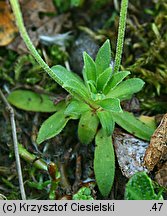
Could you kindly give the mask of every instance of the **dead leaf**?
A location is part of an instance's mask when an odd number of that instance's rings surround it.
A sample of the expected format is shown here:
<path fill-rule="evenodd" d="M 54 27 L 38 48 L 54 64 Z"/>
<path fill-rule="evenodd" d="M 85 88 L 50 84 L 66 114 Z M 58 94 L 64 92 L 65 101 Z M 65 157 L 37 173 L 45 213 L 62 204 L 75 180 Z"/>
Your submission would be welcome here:
<path fill-rule="evenodd" d="M 22 0 L 20 1 L 21 5 L 21 8 L 26 29 L 35 47 L 39 45 L 39 39 L 40 35 L 55 35 L 60 32 L 63 25 L 65 23 L 68 21 L 69 14 L 65 14 L 57 16 L 44 16 L 40 14 L 45 13 L 53 13 L 53 15 L 56 11 L 55 7 L 52 1 L 50 0 L 42 0 L 38 1 L 30 0 Z M 23 41 L 20 36 L 18 36 L 13 43 L 8 46 L 8 48 L 13 50 L 19 53 L 20 54 L 27 53 L 28 51 Z"/>
<path fill-rule="evenodd" d="M 27 31 L 35 47 L 37 46 L 39 41 L 38 34 L 37 30 L 43 25 L 48 22 L 51 18 L 47 16 L 41 17 L 40 14 L 43 13 L 53 13 L 55 12 L 55 8 L 52 1 L 42 0 L 38 1 L 28 0 L 21 0 L 20 3 L 21 7 L 21 11 L 23 16 L 24 23 Z M 20 54 L 27 53 L 27 48 L 24 43 L 20 35 L 18 35 L 12 44 L 9 45 L 8 48 L 13 50 L 19 53 Z"/>
<path fill-rule="evenodd" d="M 25 23 L 27 28 L 32 27 L 37 27 L 41 26 L 45 23 L 50 19 L 48 16 L 41 16 L 41 13 L 55 13 L 55 7 L 52 0 L 42 0 L 38 1 L 30 0 L 20 0 L 21 8 L 24 20 Z"/>
<path fill-rule="evenodd" d="M 113 142 L 115 149 L 115 150 L 119 165 L 123 175 L 129 178 L 134 174 L 137 172 L 142 171 L 147 171 L 147 169 L 143 167 L 143 159 L 146 149 L 148 146 L 148 142 L 146 142 L 135 137 L 129 134 L 125 133 L 120 130 L 116 129 L 114 132 L 113 137 Z"/>
<path fill-rule="evenodd" d="M 6 1 L 0 1 L 0 46 L 5 46 L 12 42 L 15 37 L 18 30 L 14 22 L 14 17 L 12 13 L 11 12 L 10 7 L 7 3 Z"/>
<path fill-rule="evenodd" d="M 162 169 L 160 169 L 156 172 L 155 179 L 158 183 L 159 184 L 162 186 L 167 187 L 167 161 L 166 161 L 161 168 Z"/>
<path fill-rule="evenodd" d="M 158 127 L 155 131 L 151 138 L 149 146 L 146 151 L 144 158 L 144 164 L 150 171 L 154 169 L 155 165 L 157 165 L 160 161 L 162 159 L 167 159 L 167 114 L 165 114 L 162 119 L 160 124 Z"/>
<path fill-rule="evenodd" d="M 56 11 L 52 1 L 50 0 L 44 0 L 38 1 L 30 0 L 21 0 L 20 2 L 24 21 L 28 34 L 32 41 L 35 47 L 37 47 L 39 43 L 40 37 L 42 35 L 55 35 L 61 31 L 63 25 L 68 22 L 69 14 L 64 14 L 57 16 L 52 17 L 46 16 L 41 16 L 41 13 L 55 13 Z M 19 53 L 19 54 L 23 54 L 28 52 L 27 48 L 24 43 L 20 36 L 18 36 L 14 41 L 13 43 L 8 46 L 8 48 L 13 50 Z"/>

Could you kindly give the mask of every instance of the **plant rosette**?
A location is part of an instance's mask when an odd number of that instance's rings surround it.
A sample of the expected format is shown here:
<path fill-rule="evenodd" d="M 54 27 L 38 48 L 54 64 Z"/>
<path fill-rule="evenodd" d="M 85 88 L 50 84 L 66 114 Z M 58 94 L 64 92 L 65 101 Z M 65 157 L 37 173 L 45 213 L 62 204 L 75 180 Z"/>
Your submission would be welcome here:
<path fill-rule="evenodd" d="M 152 134 L 154 129 L 148 126 L 134 117 L 131 113 L 123 111 L 120 104 L 121 100 L 129 99 L 135 93 L 141 90 L 144 84 L 142 80 L 138 78 L 132 78 L 124 80 L 130 73 L 129 71 L 122 71 L 115 73 L 110 65 L 111 59 L 111 49 L 109 40 L 107 40 L 98 51 L 95 61 L 86 53 L 83 54 L 84 61 L 83 76 L 83 81 L 79 76 L 63 67 L 58 65 L 51 68 L 52 70 L 61 81 L 62 85 L 72 96 L 70 100 L 66 101 L 62 104 L 62 108 L 46 120 L 42 125 L 38 133 L 37 142 L 39 144 L 46 140 L 55 136 L 60 133 L 70 119 L 79 119 L 78 128 L 78 137 L 82 144 L 89 144 L 95 139 L 95 146 L 94 168 L 97 184 L 103 196 L 107 196 L 111 189 L 114 180 L 115 164 L 114 151 L 112 143 L 112 134 L 116 123 L 129 132 L 142 139 L 149 140 Z"/>

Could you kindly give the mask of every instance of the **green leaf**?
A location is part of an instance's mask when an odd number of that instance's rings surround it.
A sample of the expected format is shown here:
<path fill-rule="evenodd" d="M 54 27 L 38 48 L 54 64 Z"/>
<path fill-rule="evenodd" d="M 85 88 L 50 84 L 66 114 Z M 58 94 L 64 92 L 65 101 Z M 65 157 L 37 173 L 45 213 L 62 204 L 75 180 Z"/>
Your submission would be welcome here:
<path fill-rule="evenodd" d="M 139 120 L 131 113 L 123 111 L 124 112 L 118 113 L 114 113 L 113 111 L 112 115 L 115 122 L 124 129 L 135 136 L 142 139 L 147 140 L 149 141 L 154 131 L 154 127 L 150 127 L 145 124 Z"/>
<path fill-rule="evenodd" d="M 115 158 L 114 151 L 112 143 L 112 139 L 111 136 L 107 136 L 104 130 L 102 128 L 97 134 L 95 140 L 96 145 L 95 149 L 94 164 L 94 168 L 95 176 L 98 187 L 100 191 L 103 196 L 107 196 L 110 192 L 113 184 L 115 172 Z"/>
<path fill-rule="evenodd" d="M 121 71 L 119 72 L 118 72 L 112 75 L 111 79 L 110 80 L 106 86 L 104 90 L 104 94 L 106 94 L 112 89 L 122 82 L 123 79 L 131 73 L 128 71 Z"/>
<path fill-rule="evenodd" d="M 86 87 L 83 88 L 78 81 L 74 80 L 70 80 L 66 81 L 62 87 L 72 93 L 69 93 L 78 99 L 85 101 L 86 100 L 89 98 L 89 95 L 87 90 Z"/>
<path fill-rule="evenodd" d="M 93 196 L 91 194 L 91 189 L 88 187 L 81 187 L 78 191 L 77 193 L 72 196 L 72 200 L 94 200 Z"/>
<path fill-rule="evenodd" d="M 157 127 L 156 124 L 155 116 L 151 117 L 150 116 L 140 115 L 138 119 L 144 123 L 148 126 L 154 129 L 155 131 Z"/>
<path fill-rule="evenodd" d="M 7 99 L 9 102 L 11 104 L 15 106 L 20 109 L 27 110 L 25 111 L 42 112 L 54 112 L 60 109 L 61 107 L 62 102 L 61 102 L 56 105 L 55 106 L 53 102 L 50 97 L 51 96 L 49 96 L 45 94 L 40 94 L 27 90 L 16 90 L 9 94 L 9 95 Z"/>
<path fill-rule="evenodd" d="M 107 41 L 102 45 L 97 54 L 95 62 L 96 63 L 97 77 L 97 79 L 99 75 L 110 66 L 111 58 L 111 51 L 110 42 L 109 40 L 105 40 Z"/>
<path fill-rule="evenodd" d="M 104 111 L 101 111 L 97 112 L 97 116 L 98 116 L 103 129 L 105 130 L 108 136 L 112 134 L 114 130 L 115 125 L 115 121 L 114 123 L 111 112 L 103 110 Z"/>
<path fill-rule="evenodd" d="M 70 119 L 70 117 L 64 115 L 64 109 L 62 109 L 51 116 L 46 120 L 43 123 L 39 131 L 37 139 L 37 143 L 39 144 L 46 140 L 47 140 L 55 136 L 61 132 L 67 123 Z"/>
<path fill-rule="evenodd" d="M 95 93 L 91 93 L 91 99 L 94 101 L 100 101 L 105 99 L 106 98 L 104 94 L 98 93 L 93 94 Z"/>
<path fill-rule="evenodd" d="M 96 84 L 94 81 L 90 80 L 88 82 L 87 80 L 87 85 L 90 93 L 92 93 L 96 94 L 97 93 Z"/>
<path fill-rule="evenodd" d="M 109 92 L 106 96 L 106 97 L 119 98 L 120 100 L 124 99 L 128 96 L 133 94 L 141 90 L 144 84 L 144 81 L 138 78 L 132 78 L 130 79 L 129 79 L 120 83 L 117 87 L 109 91 Z"/>
<path fill-rule="evenodd" d="M 97 80 L 97 90 L 99 91 L 103 91 L 103 90 L 107 84 L 112 74 L 112 68 L 110 67 L 108 68 L 103 72 L 100 74 Z"/>
<path fill-rule="evenodd" d="M 163 199 L 162 195 L 157 195 L 154 190 L 153 186 L 152 181 L 145 172 L 139 172 L 135 174 L 130 178 L 130 179 L 126 185 L 125 194 L 125 199 L 128 200 L 163 200 Z"/>
<path fill-rule="evenodd" d="M 90 107 L 86 104 L 80 101 L 74 100 L 72 100 L 69 104 L 65 110 L 64 114 L 67 115 L 81 115 L 82 113 L 87 111 L 90 110 Z"/>
<path fill-rule="evenodd" d="M 98 117 L 91 111 L 86 111 L 88 112 L 84 112 L 81 116 L 78 127 L 78 136 L 81 142 L 81 143 L 85 144 L 89 144 L 94 138 L 95 134 L 96 134 L 99 122 Z"/>
<path fill-rule="evenodd" d="M 59 80 L 59 82 L 63 88 L 67 90 L 70 94 L 77 98 L 82 99 L 87 99 L 89 96 L 88 90 L 87 89 L 83 82 L 80 78 L 80 77 L 73 73 L 69 71 L 65 68 L 59 65 L 56 65 L 51 68 L 54 73 L 55 73 L 55 77 Z M 53 79 L 55 78 L 53 77 L 52 77 Z"/>
<path fill-rule="evenodd" d="M 122 112 L 122 110 L 120 104 L 120 100 L 116 98 L 109 98 L 102 100 L 95 102 L 103 108 L 103 109 L 114 112 Z"/>
<path fill-rule="evenodd" d="M 96 67 L 95 63 L 91 57 L 85 52 L 83 54 L 84 61 L 84 65 L 83 76 L 85 80 L 85 83 L 90 80 L 96 82 Z"/>

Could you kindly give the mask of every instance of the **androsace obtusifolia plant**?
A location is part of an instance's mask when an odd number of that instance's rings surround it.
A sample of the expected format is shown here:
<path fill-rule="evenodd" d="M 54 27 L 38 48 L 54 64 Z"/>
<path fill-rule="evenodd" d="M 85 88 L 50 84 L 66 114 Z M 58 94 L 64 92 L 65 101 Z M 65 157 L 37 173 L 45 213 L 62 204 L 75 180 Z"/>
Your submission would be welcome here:
<path fill-rule="evenodd" d="M 132 78 L 124 80 L 130 73 L 129 71 L 119 71 L 122 53 L 123 44 L 125 29 L 126 17 L 128 4 L 128 0 L 122 0 L 116 52 L 115 63 L 114 68 L 111 67 L 111 49 L 109 40 L 106 41 L 98 51 L 95 61 L 85 52 L 83 54 L 84 63 L 83 74 L 83 80 L 76 74 L 59 65 L 54 66 L 51 68 L 43 61 L 32 44 L 24 26 L 18 2 L 17 0 L 10 0 L 16 19 L 17 24 L 23 39 L 25 42 L 31 53 L 47 73 L 71 95 L 71 98 L 56 106 L 60 106 L 58 111 L 47 119 L 42 125 L 39 131 L 37 139 L 38 144 L 59 134 L 70 119 L 79 119 L 78 130 L 78 137 L 82 144 L 90 144 L 95 138 L 94 169 L 96 181 L 100 191 L 103 196 L 108 196 L 113 184 L 115 169 L 115 162 L 114 149 L 112 143 L 112 134 L 116 123 L 129 132 L 142 139 L 149 140 L 153 132 L 153 128 L 151 128 L 137 119 L 130 113 L 122 110 L 120 103 L 123 100 L 131 98 L 133 94 L 141 90 L 144 84 L 142 80 L 138 78 Z"/>

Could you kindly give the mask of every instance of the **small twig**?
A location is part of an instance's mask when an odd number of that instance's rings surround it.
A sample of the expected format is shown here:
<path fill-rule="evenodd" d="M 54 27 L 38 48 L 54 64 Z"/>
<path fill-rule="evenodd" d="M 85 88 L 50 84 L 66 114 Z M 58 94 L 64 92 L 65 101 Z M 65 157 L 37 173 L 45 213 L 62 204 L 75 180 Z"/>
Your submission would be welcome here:
<path fill-rule="evenodd" d="M 75 177 L 75 181 L 73 185 L 73 191 L 75 194 L 78 190 L 79 185 L 81 181 L 81 173 L 82 175 L 81 166 L 81 161 L 82 159 L 80 154 L 78 157 L 77 155 L 76 162 L 76 166 Z"/>
<path fill-rule="evenodd" d="M 12 131 L 12 134 L 14 146 L 14 150 L 16 162 L 17 172 L 18 172 L 19 184 L 22 200 L 26 200 L 26 196 L 23 182 L 23 179 L 21 167 L 20 158 L 19 154 L 18 145 L 16 130 L 15 120 L 14 115 L 14 111 L 10 104 L 8 102 L 0 88 L 0 95 L 10 114 L 10 118 Z"/>
<path fill-rule="evenodd" d="M 66 192 L 67 194 L 71 194 L 71 186 L 67 176 L 66 169 L 66 165 L 64 163 L 60 163 L 59 165 L 59 169 L 61 178 L 60 177 L 60 182 L 62 186 Z"/>
<path fill-rule="evenodd" d="M 31 141 L 34 147 L 37 152 L 41 153 L 38 148 L 37 143 L 36 145 L 36 140 L 38 131 L 37 126 L 38 125 L 39 113 L 36 113 L 35 115 L 32 124 L 33 122 L 32 126 L 33 124 L 32 128 L 31 137 Z"/>

